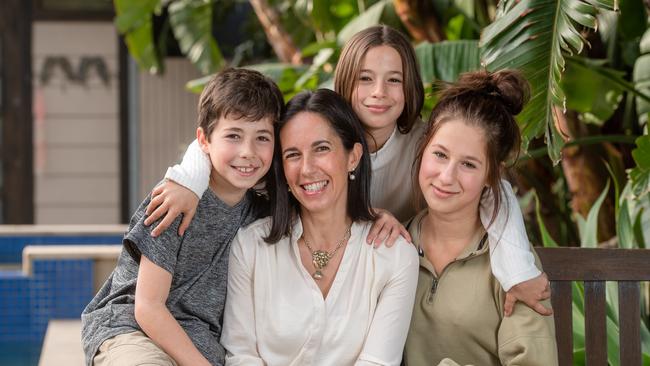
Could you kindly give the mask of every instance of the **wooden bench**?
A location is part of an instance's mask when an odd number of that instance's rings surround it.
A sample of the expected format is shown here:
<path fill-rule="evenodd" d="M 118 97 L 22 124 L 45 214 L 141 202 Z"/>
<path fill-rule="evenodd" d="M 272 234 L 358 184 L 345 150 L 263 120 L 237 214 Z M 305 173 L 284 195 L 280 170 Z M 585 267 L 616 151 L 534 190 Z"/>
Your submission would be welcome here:
<path fill-rule="evenodd" d="M 585 361 L 588 366 L 607 366 L 606 297 L 605 281 L 618 281 L 619 301 L 620 350 L 620 364 L 627 366 L 642 365 L 640 334 L 640 290 L 639 281 L 650 281 L 650 250 L 634 249 L 545 248 L 536 248 L 546 273 L 551 281 L 553 306 L 560 366 L 573 366 L 572 286 L 570 281 L 584 281 L 585 343 Z"/>

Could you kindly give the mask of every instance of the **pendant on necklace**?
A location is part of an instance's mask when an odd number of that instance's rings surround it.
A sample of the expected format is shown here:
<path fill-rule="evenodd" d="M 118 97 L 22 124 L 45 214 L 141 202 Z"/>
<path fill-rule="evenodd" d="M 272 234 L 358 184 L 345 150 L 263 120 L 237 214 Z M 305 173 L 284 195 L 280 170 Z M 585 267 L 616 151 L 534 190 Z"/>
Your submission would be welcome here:
<path fill-rule="evenodd" d="M 327 265 L 331 257 L 331 256 L 328 252 L 317 250 L 312 253 L 312 263 L 316 270 L 312 275 L 314 279 L 319 280 L 323 278 L 324 276 L 321 270 Z"/>
<path fill-rule="evenodd" d="M 321 270 L 322 268 L 326 267 L 331 257 L 331 255 L 327 252 L 319 250 L 312 252 L 312 261 L 314 265 L 314 266 L 317 270 Z"/>

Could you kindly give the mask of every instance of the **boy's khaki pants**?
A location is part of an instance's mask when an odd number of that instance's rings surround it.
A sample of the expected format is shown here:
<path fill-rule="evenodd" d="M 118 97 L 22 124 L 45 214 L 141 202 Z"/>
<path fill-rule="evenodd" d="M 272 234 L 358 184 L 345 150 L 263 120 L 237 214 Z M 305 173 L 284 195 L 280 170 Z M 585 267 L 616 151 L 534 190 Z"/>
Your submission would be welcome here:
<path fill-rule="evenodd" d="M 154 365 L 163 366 L 177 366 L 177 363 L 140 330 L 134 332 L 118 335 L 103 342 L 93 360 L 95 366 Z"/>

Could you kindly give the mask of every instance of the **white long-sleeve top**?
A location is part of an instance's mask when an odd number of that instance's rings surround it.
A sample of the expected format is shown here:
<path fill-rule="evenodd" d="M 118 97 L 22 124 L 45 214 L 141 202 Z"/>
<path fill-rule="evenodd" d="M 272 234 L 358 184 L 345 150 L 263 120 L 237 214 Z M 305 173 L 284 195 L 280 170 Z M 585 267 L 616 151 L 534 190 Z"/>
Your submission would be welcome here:
<path fill-rule="evenodd" d="M 522 214 L 511 186 L 507 181 L 502 180 L 502 187 L 501 207 L 494 222 L 490 225 L 493 207 L 493 197 L 489 196 L 482 200 L 480 208 L 481 220 L 488 233 L 488 241 L 491 254 L 491 267 L 494 274 L 506 292 L 515 285 L 538 276 L 541 272 L 534 264 L 534 257 L 530 249 Z M 371 154 L 372 177 L 370 194 L 372 207 L 386 209 L 403 223 L 417 213 L 413 203 L 413 179 L 418 176 L 413 174 L 412 168 L 418 141 L 425 131 L 425 124 L 421 121 L 417 121 L 410 133 L 402 134 L 396 129 L 384 145 L 376 152 Z M 195 140 L 188 148 L 180 165 L 169 168 L 165 177 L 185 186 L 201 197 L 208 186 L 211 167 L 209 159 Z"/>
<path fill-rule="evenodd" d="M 303 233 L 299 218 L 292 228 L 292 235 L 274 244 L 267 244 L 263 239 L 270 231 L 270 219 L 266 217 L 240 230 L 232 244 L 229 265 L 228 290 L 221 343 L 227 349 L 226 365 L 311 366 L 330 366 L 399 365 L 409 326 L 417 282 L 419 258 L 414 247 L 401 238 L 391 249 L 383 246 L 376 249 L 364 243 L 372 222 L 359 222 L 352 225 L 351 234 L 335 278 L 325 299 L 315 281 L 302 264 L 297 241 Z"/>

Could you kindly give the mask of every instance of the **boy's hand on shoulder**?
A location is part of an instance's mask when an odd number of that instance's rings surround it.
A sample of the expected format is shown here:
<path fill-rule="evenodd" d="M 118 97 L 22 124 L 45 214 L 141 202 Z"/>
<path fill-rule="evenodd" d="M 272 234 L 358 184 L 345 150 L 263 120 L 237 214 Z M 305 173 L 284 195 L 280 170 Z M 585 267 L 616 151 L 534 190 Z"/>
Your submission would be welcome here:
<path fill-rule="evenodd" d="M 377 217 L 370 230 L 366 240 L 367 244 L 378 247 L 383 243 L 388 247 L 393 246 L 395 242 L 400 235 L 405 238 L 408 242 L 412 242 L 409 232 L 389 211 L 382 209 L 375 208 L 373 209 L 376 213 Z"/>
<path fill-rule="evenodd" d="M 164 217 L 160 223 L 152 230 L 151 235 L 156 237 L 166 230 L 180 214 L 184 215 L 178 230 L 178 234 L 182 236 L 189 225 L 195 213 L 199 201 L 199 197 L 189 189 L 171 180 L 168 180 L 154 188 L 151 194 L 152 198 L 146 209 L 147 217 L 145 221 L 145 225 L 150 225 L 162 217 Z"/>
<path fill-rule="evenodd" d="M 504 306 L 504 316 L 510 316 L 513 312 L 516 301 L 520 301 L 541 315 L 548 316 L 552 315 L 553 311 L 541 304 L 541 301 L 549 299 L 551 295 L 550 282 L 546 274 L 544 273 L 536 277 L 518 284 L 510 288 L 506 295 Z"/>

